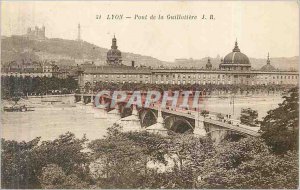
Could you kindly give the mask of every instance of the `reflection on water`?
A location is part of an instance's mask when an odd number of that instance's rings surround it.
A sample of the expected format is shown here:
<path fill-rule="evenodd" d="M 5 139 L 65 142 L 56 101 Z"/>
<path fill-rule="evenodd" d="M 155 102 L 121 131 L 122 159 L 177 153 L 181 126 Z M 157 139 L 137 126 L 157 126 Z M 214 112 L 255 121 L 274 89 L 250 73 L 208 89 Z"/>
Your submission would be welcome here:
<path fill-rule="evenodd" d="M 69 107 L 64 110 L 57 110 L 41 109 L 30 112 L 2 112 L 1 123 L 2 123 L 1 136 L 6 139 L 17 140 L 19 141 L 24 140 L 28 141 L 38 136 L 42 136 L 42 140 L 51 140 L 68 131 L 74 133 L 77 137 L 81 137 L 86 133 L 87 138 L 91 140 L 103 137 L 106 133 L 106 130 L 109 126 L 107 119 L 95 119 L 92 114 L 86 114 L 86 112 L 75 107 Z M 278 104 L 282 102 L 282 98 L 278 96 L 276 97 L 267 97 L 253 98 L 254 97 L 241 98 L 235 98 L 234 103 L 235 116 L 238 117 L 240 114 L 241 108 L 245 108 L 249 107 L 253 109 L 258 110 L 259 118 L 261 118 L 265 116 L 268 110 L 276 108 Z M 229 104 L 232 100 L 229 98 L 207 98 L 202 105 L 202 109 L 206 109 L 212 112 L 220 112 L 226 114 L 233 112 L 233 104 Z"/>

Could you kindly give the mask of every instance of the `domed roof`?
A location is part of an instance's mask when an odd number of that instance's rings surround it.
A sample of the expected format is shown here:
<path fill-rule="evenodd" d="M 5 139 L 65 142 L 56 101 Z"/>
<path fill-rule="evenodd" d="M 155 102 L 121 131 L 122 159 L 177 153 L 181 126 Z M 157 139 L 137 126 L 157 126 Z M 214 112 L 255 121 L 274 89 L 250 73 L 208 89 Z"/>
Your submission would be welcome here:
<path fill-rule="evenodd" d="M 226 64 L 250 64 L 249 58 L 244 54 L 240 52 L 240 50 L 238 46 L 237 42 L 235 42 L 235 46 L 232 52 L 228 54 L 224 57 L 223 63 Z"/>
<path fill-rule="evenodd" d="M 108 58 L 109 57 L 112 57 L 117 56 L 117 57 L 121 56 L 121 51 L 117 49 L 110 49 L 107 53 Z"/>
<path fill-rule="evenodd" d="M 268 64 L 264 65 L 261 69 L 261 71 L 275 71 L 276 69 L 274 66 Z"/>
<path fill-rule="evenodd" d="M 267 64 L 263 66 L 260 70 L 263 71 L 274 71 L 277 69 L 275 67 L 271 65 L 269 57 L 269 52 L 268 55 Z"/>

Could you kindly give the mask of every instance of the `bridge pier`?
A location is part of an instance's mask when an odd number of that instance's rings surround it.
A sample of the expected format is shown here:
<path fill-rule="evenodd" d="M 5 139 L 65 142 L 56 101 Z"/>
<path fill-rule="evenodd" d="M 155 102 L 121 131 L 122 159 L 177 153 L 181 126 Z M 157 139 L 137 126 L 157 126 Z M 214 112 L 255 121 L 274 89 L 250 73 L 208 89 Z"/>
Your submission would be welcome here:
<path fill-rule="evenodd" d="M 204 126 L 204 117 L 198 113 L 196 113 L 195 116 L 195 128 L 193 133 L 197 136 L 206 136 L 207 133 Z"/>
<path fill-rule="evenodd" d="M 117 121 L 120 119 L 121 119 L 121 115 L 119 109 L 119 108 L 117 105 L 116 108 L 108 112 L 107 115 L 108 122 L 111 126 L 112 125 Z"/>
<path fill-rule="evenodd" d="M 83 94 L 81 94 L 80 102 L 79 100 L 76 104 L 76 107 L 81 110 L 85 109 L 84 108 L 84 103 Z"/>
<path fill-rule="evenodd" d="M 93 95 L 91 95 L 90 100 L 90 102 L 86 104 L 85 110 L 86 108 L 86 113 L 91 114 L 95 113 L 94 112 L 94 105 L 93 101 L 94 103 L 93 99 Z"/>
<path fill-rule="evenodd" d="M 133 106 L 132 115 L 122 118 L 116 122 L 118 124 L 122 126 L 124 132 L 135 131 L 139 131 L 141 130 L 141 126 L 140 119 L 138 113 L 138 112 L 135 105 Z"/>
<path fill-rule="evenodd" d="M 168 131 L 164 126 L 164 120 L 162 116 L 161 108 L 159 106 L 158 111 L 157 123 L 154 124 L 146 128 L 147 131 L 151 133 L 158 134 L 163 135 L 161 136 L 166 136 L 168 135 Z"/>
<path fill-rule="evenodd" d="M 94 118 L 101 119 L 106 119 L 108 117 L 105 105 L 104 99 L 102 97 L 101 100 L 99 101 L 101 101 L 100 105 L 96 105 L 96 107 L 94 109 Z"/>

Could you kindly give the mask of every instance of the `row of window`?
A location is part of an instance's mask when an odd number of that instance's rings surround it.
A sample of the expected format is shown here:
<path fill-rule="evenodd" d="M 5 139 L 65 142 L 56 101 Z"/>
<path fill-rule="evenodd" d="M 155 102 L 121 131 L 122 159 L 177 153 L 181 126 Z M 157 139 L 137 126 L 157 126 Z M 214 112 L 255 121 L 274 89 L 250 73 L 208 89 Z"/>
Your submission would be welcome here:
<path fill-rule="evenodd" d="M 146 83 L 146 84 L 150 82 L 146 80 L 147 81 L 141 81 L 143 80 L 139 81 L 135 80 L 134 81 L 128 80 L 130 81 L 123 81 L 125 80 L 121 81 L 117 80 L 118 81 L 110 80 L 111 81 L 105 80 L 107 81 L 98 81 L 100 82 L 105 82 L 109 83 L 107 82 L 115 83 L 113 82 L 119 83 L 123 83 L 123 84 L 127 82 L 128 83 Z M 95 84 L 97 81 L 93 81 Z"/>
<path fill-rule="evenodd" d="M 103 78 L 101 77 L 106 78 L 112 77 L 121 78 L 127 78 L 125 77 L 132 78 L 137 78 L 135 77 L 144 78 L 149 78 L 149 76 L 147 75 L 93 75 L 94 78 L 98 78 L 96 77 Z"/>
<path fill-rule="evenodd" d="M 154 75 L 154 78 L 187 78 L 197 78 L 196 75 L 192 75 L 178 74 L 168 75 L 168 74 L 166 75 Z M 198 75 L 199 80 L 201 78 L 205 79 L 206 78 L 216 78 L 220 79 L 221 78 L 225 78 L 226 75 L 222 74 L 224 75 L 217 74 L 219 75 Z M 278 76 L 273 76 L 273 79 L 277 78 L 278 79 L 297 79 L 297 76 L 291 75 L 282 75 L 280 76 L 276 75 Z M 259 75 L 255 78 L 262 78 L 268 79 L 268 77 L 272 77 L 271 75 L 267 76 L 263 75 Z M 245 77 L 245 76 L 242 76 L 234 75 L 234 78 L 243 77 L 241 78 Z M 247 78 L 251 78 L 250 75 L 246 75 L 246 77 Z M 231 78 L 231 76 L 229 75 L 227 75 L 227 78 Z"/>
<path fill-rule="evenodd" d="M 253 81 L 255 80 L 250 80 L 244 79 L 246 80 L 240 79 L 242 80 L 233 80 L 216 79 L 212 80 L 154 80 L 153 82 L 157 84 L 200 84 L 246 84 L 250 85 L 249 84 L 255 85 L 253 84 L 271 84 L 269 83 L 278 84 L 283 84 L 287 83 L 283 81 L 263 81 L 259 80 Z M 97 80 L 100 82 L 125 83 L 125 82 L 132 83 L 151 83 L 151 81 L 147 80 L 107 80 L 103 79 L 105 80 Z M 97 81 L 95 80 L 92 82 L 96 83 Z"/>

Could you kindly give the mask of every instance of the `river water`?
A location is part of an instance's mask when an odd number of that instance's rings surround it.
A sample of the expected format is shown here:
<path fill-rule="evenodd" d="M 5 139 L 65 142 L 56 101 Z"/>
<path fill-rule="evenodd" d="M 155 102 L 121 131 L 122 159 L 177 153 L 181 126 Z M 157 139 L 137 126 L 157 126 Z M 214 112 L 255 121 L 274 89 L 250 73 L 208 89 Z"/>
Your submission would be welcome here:
<path fill-rule="evenodd" d="M 93 117 L 93 114 L 88 114 L 84 111 L 74 107 L 66 107 L 65 109 L 55 110 L 41 108 L 35 111 L 23 112 L 2 112 L 1 117 L 1 137 L 7 139 L 21 141 L 23 140 L 28 141 L 39 136 L 44 140 L 52 140 L 56 138 L 60 135 L 69 131 L 75 134 L 79 138 L 86 134 L 87 138 L 90 140 L 101 138 L 106 134 L 106 130 L 109 126 L 107 119 L 97 119 Z M 267 113 L 268 110 L 276 108 L 278 104 L 282 102 L 282 98 L 279 96 L 263 96 L 259 97 L 242 97 L 234 99 L 234 114 L 237 118 L 240 114 L 241 108 L 250 108 L 258 110 L 259 118 L 264 117 Z M 228 98 L 206 98 L 203 103 L 202 108 L 214 112 L 220 112 L 226 114 L 233 114 L 233 108 L 232 99 Z"/>

